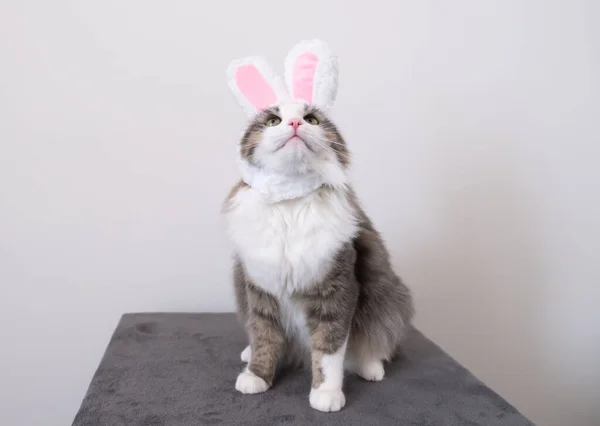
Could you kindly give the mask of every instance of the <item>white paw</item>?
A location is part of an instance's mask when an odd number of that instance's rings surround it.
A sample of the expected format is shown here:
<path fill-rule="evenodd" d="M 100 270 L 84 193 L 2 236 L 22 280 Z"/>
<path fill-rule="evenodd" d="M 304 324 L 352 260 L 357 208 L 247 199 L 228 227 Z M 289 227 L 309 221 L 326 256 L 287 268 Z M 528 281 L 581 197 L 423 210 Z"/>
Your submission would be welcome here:
<path fill-rule="evenodd" d="M 311 407 L 317 410 L 325 412 L 333 412 L 341 410 L 345 404 L 345 397 L 343 391 L 340 389 L 321 390 L 312 388 L 309 397 Z"/>
<path fill-rule="evenodd" d="M 244 394 L 254 394 L 264 392 L 270 387 L 266 382 L 266 381 L 249 371 L 244 371 L 240 373 L 236 381 L 235 388 L 240 392 Z"/>
<path fill-rule="evenodd" d="M 241 361 L 246 362 L 246 363 L 250 362 L 251 353 L 251 349 L 250 346 L 247 346 L 241 353 L 240 355 Z"/>
<path fill-rule="evenodd" d="M 360 367 L 357 372 L 360 376 L 366 380 L 371 381 L 381 381 L 384 377 L 385 372 L 383 364 L 379 359 L 375 361 L 369 361 L 364 363 Z"/>

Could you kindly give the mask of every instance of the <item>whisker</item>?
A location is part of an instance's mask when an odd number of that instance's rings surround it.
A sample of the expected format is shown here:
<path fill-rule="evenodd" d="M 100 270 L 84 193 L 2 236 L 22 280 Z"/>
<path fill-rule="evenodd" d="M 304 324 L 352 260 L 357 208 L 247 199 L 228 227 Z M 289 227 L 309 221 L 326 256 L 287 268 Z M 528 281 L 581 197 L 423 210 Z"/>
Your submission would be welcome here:
<path fill-rule="evenodd" d="M 348 146 L 345 143 L 336 141 L 326 138 L 322 138 L 317 136 L 313 136 L 314 139 L 318 139 L 319 141 L 328 143 L 329 144 L 344 146 Z"/>
<path fill-rule="evenodd" d="M 347 152 L 344 152 L 335 150 L 335 154 L 338 155 L 344 160 L 348 161 L 352 160 L 352 159 L 351 155 Z M 330 148 L 322 144 L 317 140 L 313 140 L 315 139 L 311 140 L 313 142 L 325 149 L 326 149 Z"/>
<path fill-rule="evenodd" d="M 310 133 L 309 133 L 311 137 L 318 138 L 322 140 L 325 140 L 330 141 L 336 143 L 342 143 L 340 142 L 335 141 L 335 135 L 333 135 L 329 136 L 330 133 L 325 136 L 324 137 L 316 134 Z"/>

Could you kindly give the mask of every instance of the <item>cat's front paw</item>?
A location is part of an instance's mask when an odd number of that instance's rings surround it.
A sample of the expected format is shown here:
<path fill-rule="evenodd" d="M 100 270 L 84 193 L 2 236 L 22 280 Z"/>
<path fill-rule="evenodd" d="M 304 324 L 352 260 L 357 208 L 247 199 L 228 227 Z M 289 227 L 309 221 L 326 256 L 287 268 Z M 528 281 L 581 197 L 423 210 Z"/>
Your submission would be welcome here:
<path fill-rule="evenodd" d="M 268 390 L 269 386 L 265 380 L 258 376 L 247 370 L 240 373 L 236 381 L 235 388 L 240 392 L 244 394 L 254 394 L 264 392 Z"/>
<path fill-rule="evenodd" d="M 318 389 L 312 388 L 309 397 L 311 407 L 317 410 L 325 412 L 335 412 L 341 410 L 345 404 L 345 395 L 341 389 Z"/>

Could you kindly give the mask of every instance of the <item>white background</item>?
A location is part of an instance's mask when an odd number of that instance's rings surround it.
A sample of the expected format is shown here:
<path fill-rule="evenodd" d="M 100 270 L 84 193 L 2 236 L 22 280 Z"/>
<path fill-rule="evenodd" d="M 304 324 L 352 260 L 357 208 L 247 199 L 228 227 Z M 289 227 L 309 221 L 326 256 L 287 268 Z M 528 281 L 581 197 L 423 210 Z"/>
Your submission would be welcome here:
<path fill-rule="evenodd" d="M 219 218 L 220 202 L 237 178 L 233 150 L 246 119 L 226 88 L 225 69 L 230 59 L 249 54 L 264 54 L 280 69 L 286 51 L 299 39 L 319 37 L 330 43 L 341 60 L 340 92 L 334 116 L 355 155 L 353 179 L 367 210 L 387 239 L 397 269 L 414 290 L 418 309 L 418 327 L 539 425 L 600 425 L 600 189 L 599 146 L 600 4 L 595 1 L 537 0 L 519 1 L 277 1 L 5 0 L 0 2 L 0 352 L 0 424 L 10 426 L 59 426 L 70 424 L 121 313 L 133 311 L 226 311 L 234 309 L 229 279 L 229 249 Z"/>

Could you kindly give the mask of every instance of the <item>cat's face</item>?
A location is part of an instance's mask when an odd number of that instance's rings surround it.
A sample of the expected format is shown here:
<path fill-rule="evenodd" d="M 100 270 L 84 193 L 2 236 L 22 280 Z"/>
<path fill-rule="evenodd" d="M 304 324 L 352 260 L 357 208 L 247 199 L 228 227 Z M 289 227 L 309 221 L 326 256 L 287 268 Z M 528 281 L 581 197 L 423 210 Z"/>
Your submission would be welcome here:
<path fill-rule="evenodd" d="M 265 169 L 274 173 L 293 173 L 300 174 L 307 171 L 317 171 L 334 166 L 341 169 L 349 167 L 349 152 L 343 139 L 335 126 L 322 111 L 303 102 L 286 102 L 270 108 L 259 113 L 248 126 L 240 143 L 240 152 L 242 157 L 254 166 Z"/>

